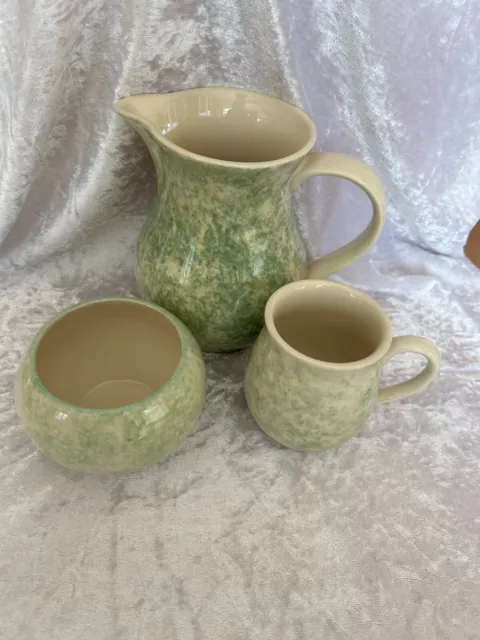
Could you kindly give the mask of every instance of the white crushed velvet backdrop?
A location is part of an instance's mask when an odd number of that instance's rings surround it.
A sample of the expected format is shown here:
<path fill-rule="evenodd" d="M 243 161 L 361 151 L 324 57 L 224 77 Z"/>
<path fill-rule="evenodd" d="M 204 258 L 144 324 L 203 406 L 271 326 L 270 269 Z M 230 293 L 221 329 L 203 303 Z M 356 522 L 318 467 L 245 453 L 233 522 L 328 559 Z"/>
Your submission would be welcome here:
<path fill-rule="evenodd" d="M 420 639 L 480 638 L 480 389 L 480 273 L 464 259 L 462 248 L 468 231 L 480 214 L 480 8 L 475 0 L 273 0 L 12 0 L 0 4 L 0 428 L 0 636 L 8 640 L 161 640 Z M 55 311 L 75 302 L 107 294 L 133 294 L 132 258 L 135 239 L 154 198 L 152 165 L 140 138 L 110 108 L 116 98 L 137 92 L 169 91 L 206 84 L 231 84 L 262 90 L 298 103 L 318 125 L 318 149 L 341 151 L 362 157 L 383 177 L 388 197 L 388 222 L 376 248 L 356 266 L 338 276 L 371 292 L 390 313 L 396 333 L 421 333 L 439 344 L 444 362 L 439 380 L 420 396 L 379 408 L 355 439 L 325 455 L 303 455 L 278 447 L 256 429 L 246 409 L 241 387 L 246 354 L 208 358 L 209 400 L 196 429 L 174 457 L 146 471 L 118 477 L 95 478 L 65 471 L 40 455 L 22 431 L 14 410 L 13 383 L 20 356 L 36 329 Z M 368 205 L 357 191 L 335 180 L 315 179 L 297 199 L 299 221 L 311 254 L 319 254 L 353 236 L 368 220 Z M 389 381 L 416 371 L 418 360 L 401 357 L 384 374 Z"/>

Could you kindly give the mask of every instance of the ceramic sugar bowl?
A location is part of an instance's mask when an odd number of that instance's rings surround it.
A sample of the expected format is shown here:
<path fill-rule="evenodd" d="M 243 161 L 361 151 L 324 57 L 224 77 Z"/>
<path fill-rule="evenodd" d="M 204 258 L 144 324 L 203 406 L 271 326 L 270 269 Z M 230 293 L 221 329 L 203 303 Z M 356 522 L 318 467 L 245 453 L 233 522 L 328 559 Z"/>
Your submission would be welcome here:
<path fill-rule="evenodd" d="M 17 410 L 29 436 L 44 453 L 60 464 L 83 472 L 98 473 L 122 472 L 150 465 L 172 452 L 190 432 L 204 404 L 206 389 L 205 367 L 199 346 L 184 324 L 167 311 L 154 305 L 133 299 L 112 298 L 85 303 L 64 311 L 39 330 L 22 360 L 16 383 Z"/>

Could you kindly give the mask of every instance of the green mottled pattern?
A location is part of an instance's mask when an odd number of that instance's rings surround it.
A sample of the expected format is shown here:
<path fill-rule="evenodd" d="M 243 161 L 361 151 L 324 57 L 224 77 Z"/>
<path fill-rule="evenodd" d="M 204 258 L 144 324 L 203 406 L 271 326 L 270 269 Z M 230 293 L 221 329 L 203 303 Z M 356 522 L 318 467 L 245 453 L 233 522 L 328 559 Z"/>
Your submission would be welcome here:
<path fill-rule="evenodd" d="M 245 382 L 245 390 L 248 406 L 260 428 L 271 437 L 285 446 L 302 451 L 322 451 L 335 446 L 355 435 L 359 426 L 369 415 L 377 397 L 379 373 L 378 366 L 374 364 L 362 369 L 343 372 L 321 369 L 283 351 L 264 329 L 257 340 L 247 367 Z"/>
<path fill-rule="evenodd" d="M 204 362 L 198 345 L 191 334 L 184 325 L 169 314 L 165 314 L 174 323 L 182 341 L 182 357 L 177 369 L 167 385 L 141 402 L 116 409 L 102 410 L 83 409 L 66 404 L 48 392 L 38 380 L 35 367 L 36 338 L 22 360 L 16 383 L 16 400 L 18 413 L 28 434 L 42 452 L 64 466 L 87 473 L 111 473 L 136 469 L 155 463 L 176 449 L 191 431 L 204 403 L 206 390 L 206 378 Z"/>
<path fill-rule="evenodd" d="M 183 156 L 163 146 L 141 125 L 136 126 L 148 145 L 156 166 L 158 181 L 158 200 L 155 210 L 145 224 L 139 238 L 136 257 L 136 274 L 140 295 L 168 309 L 182 320 L 191 329 L 204 351 L 223 352 L 239 349 L 253 343 L 263 324 L 264 305 L 272 293 L 286 283 L 300 279 L 305 274 L 304 257 L 291 210 L 289 180 L 298 163 L 291 163 L 280 167 L 255 170 L 212 165 Z"/>

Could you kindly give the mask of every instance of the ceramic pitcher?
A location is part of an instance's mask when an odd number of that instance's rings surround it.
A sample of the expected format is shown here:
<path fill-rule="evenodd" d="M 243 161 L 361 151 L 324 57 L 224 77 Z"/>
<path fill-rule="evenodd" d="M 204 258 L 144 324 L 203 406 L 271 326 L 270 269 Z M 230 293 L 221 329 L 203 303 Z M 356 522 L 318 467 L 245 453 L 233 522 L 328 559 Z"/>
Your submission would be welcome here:
<path fill-rule="evenodd" d="M 253 349 L 246 371 L 245 392 L 249 409 L 262 430 L 285 446 L 301 451 L 321 451 L 337 445 L 355 435 L 361 423 L 365 421 L 376 405 L 411 395 L 423 389 L 438 374 L 440 357 L 437 347 L 425 338 L 414 336 L 393 337 L 389 319 L 381 307 L 369 296 L 349 286 L 327 281 L 308 280 L 287 284 L 272 295 L 265 308 L 265 325 Z M 380 388 L 379 380 L 381 369 L 394 356 L 401 353 L 415 353 L 424 356 L 427 362 L 419 374 L 409 380 Z"/>
<path fill-rule="evenodd" d="M 242 348 L 252 343 L 262 327 L 265 303 L 273 292 L 284 284 L 305 277 L 325 277 L 353 262 L 370 248 L 380 233 L 384 220 L 385 205 L 382 186 L 376 175 L 361 161 L 342 154 L 312 152 L 316 137 L 315 127 L 310 118 L 295 106 L 263 94 L 235 88 L 205 88 L 160 95 L 153 94 L 128 97 L 116 102 L 115 110 L 131 122 L 146 142 L 155 164 L 158 183 L 158 199 L 155 209 L 141 230 L 136 253 L 136 276 L 140 294 L 174 313 L 191 329 L 204 351 L 226 352 Z M 291 207 L 291 191 L 306 178 L 314 175 L 328 175 L 346 178 L 361 187 L 371 199 L 373 214 L 370 224 L 356 239 L 307 267 Z"/>

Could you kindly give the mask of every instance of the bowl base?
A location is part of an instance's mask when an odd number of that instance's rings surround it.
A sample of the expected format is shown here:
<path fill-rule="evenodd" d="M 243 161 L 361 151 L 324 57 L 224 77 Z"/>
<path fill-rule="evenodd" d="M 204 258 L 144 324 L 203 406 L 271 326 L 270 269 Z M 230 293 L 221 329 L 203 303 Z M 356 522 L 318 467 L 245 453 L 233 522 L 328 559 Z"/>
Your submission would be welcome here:
<path fill-rule="evenodd" d="M 97 409 L 105 409 L 116 408 L 140 401 L 152 394 L 153 390 L 146 384 L 139 381 L 124 379 L 126 380 L 108 380 L 96 385 L 87 392 L 83 397 L 81 401 L 81 406 L 86 408 Z"/>

